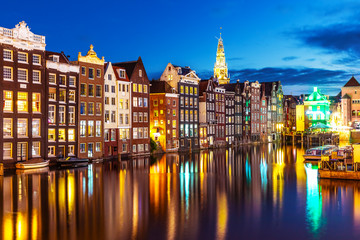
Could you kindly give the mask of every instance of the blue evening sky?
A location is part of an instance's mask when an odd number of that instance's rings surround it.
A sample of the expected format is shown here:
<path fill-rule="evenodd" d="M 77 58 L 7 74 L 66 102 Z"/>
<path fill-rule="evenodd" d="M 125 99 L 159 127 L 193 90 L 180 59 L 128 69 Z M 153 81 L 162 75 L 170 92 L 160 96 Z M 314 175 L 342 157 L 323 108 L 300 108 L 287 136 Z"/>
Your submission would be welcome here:
<path fill-rule="evenodd" d="M 150 79 L 159 78 L 168 61 L 177 65 L 190 66 L 203 78 L 211 77 L 216 54 L 217 40 L 221 26 L 227 60 L 232 80 L 271 81 L 281 80 L 286 94 L 309 93 L 313 86 L 318 86 L 324 94 L 336 95 L 345 82 L 354 74 L 358 78 L 360 47 L 360 2 L 347 0 L 336 1 L 332 0 L 300 0 L 296 1 L 274 0 L 200 1 L 196 0 L 188 1 L 160 0 L 144 1 L 140 0 L 118 1 L 65 1 L 4 1 L 0 18 L 0 26 L 12 28 L 20 21 L 26 21 L 34 33 L 46 36 L 47 50 L 56 51 L 63 51 L 74 60 L 79 52 L 86 53 L 90 44 L 94 44 L 94 50 L 108 62 L 136 60 L 138 56 L 142 57 Z"/>

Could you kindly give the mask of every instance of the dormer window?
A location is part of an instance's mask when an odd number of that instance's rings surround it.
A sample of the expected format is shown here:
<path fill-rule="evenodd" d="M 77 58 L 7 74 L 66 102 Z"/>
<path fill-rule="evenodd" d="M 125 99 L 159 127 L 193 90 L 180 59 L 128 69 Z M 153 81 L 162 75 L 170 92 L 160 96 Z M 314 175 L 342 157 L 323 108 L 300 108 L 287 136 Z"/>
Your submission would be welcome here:
<path fill-rule="evenodd" d="M 51 55 L 50 58 L 51 61 L 55 62 L 59 62 L 59 56 L 55 55 Z"/>
<path fill-rule="evenodd" d="M 119 77 L 121 78 L 125 78 L 125 70 L 121 69 L 119 71 Z M 140 71 L 141 71 L 141 70 L 140 69 Z"/>

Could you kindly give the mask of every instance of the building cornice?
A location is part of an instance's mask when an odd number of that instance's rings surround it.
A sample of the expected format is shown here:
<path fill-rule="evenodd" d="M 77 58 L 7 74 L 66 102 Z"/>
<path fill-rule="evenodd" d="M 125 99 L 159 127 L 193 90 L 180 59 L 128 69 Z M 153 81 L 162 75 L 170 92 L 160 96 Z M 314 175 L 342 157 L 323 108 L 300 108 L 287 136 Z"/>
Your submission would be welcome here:
<path fill-rule="evenodd" d="M 8 44 L 20 49 L 31 51 L 29 50 L 38 50 L 45 51 L 45 36 L 37 35 L 31 32 L 30 29 L 24 21 L 23 21 L 18 24 L 13 29 L 9 29 L 1 27 L 0 28 L 0 43 L 4 44 Z"/>

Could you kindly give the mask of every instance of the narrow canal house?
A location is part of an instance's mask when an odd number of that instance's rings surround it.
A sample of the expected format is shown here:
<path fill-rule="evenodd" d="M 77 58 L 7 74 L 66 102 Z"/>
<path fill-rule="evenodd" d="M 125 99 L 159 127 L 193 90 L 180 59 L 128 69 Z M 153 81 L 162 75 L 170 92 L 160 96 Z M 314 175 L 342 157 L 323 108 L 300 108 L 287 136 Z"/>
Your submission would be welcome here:
<path fill-rule="evenodd" d="M 228 145 L 234 145 L 235 143 L 235 88 L 236 84 L 227 84 L 222 86 L 225 88 L 225 115 L 226 121 L 225 119 L 226 126 L 225 133 L 226 141 Z"/>
<path fill-rule="evenodd" d="M 268 129 L 269 141 L 275 141 L 280 140 L 281 134 L 283 131 L 284 124 L 283 119 L 283 95 L 282 86 L 280 81 L 276 82 L 264 82 L 265 86 L 265 94 L 267 98 L 268 114 Z"/>
<path fill-rule="evenodd" d="M 26 160 L 39 157 L 44 158 L 45 154 L 46 119 L 45 88 L 45 37 L 32 33 L 24 21 L 16 25 L 14 29 L 9 29 L 0 27 L 0 55 L 1 75 L 0 93 L 3 100 L 3 107 L 0 114 L 0 123 L 2 126 L 0 133 L 1 137 L 0 146 L 3 150 L 3 154 L 1 154 L 0 161 L 4 163 L 9 163 L 21 160 Z"/>
<path fill-rule="evenodd" d="M 167 152 L 172 151 L 177 151 L 179 147 L 179 134 L 178 130 L 179 118 L 179 95 L 177 94 L 175 89 L 170 86 L 167 82 L 155 80 L 151 81 L 150 90 L 150 136 L 158 145 L 162 150 Z"/>
<path fill-rule="evenodd" d="M 225 117 L 225 89 L 221 87 L 217 87 L 216 89 L 215 87 L 215 117 L 216 121 L 215 132 L 215 147 L 221 147 L 226 145 L 225 126 L 226 128 Z"/>
<path fill-rule="evenodd" d="M 180 137 L 179 135 L 180 143 L 179 150 L 199 149 L 199 136 L 198 132 L 199 126 L 199 107 L 198 103 L 199 99 L 199 81 L 201 80 L 196 74 L 196 72 L 189 67 L 182 67 L 173 65 L 169 62 L 161 76 L 160 81 L 165 81 L 179 93 L 179 101 L 180 99 L 179 111 L 180 115 L 179 120 L 179 129 Z"/>
<path fill-rule="evenodd" d="M 249 82 L 245 81 L 243 84 L 242 99 L 242 107 L 243 111 L 242 118 L 242 141 L 246 143 L 251 141 L 251 87 Z"/>
<path fill-rule="evenodd" d="M 353 75 L 348 81 L 341 89 L 341 102 L 342 122 L 343 126 L 348 126 L 350 125 L 355 127 L 359 125 L 360 123 L 360 85 L 359 83 Z"/>
<path fill-rule="evenodd" d="M 291 95 L 284 95 L 284 109 L 283 113 L 284 123 L 284 131 L 287 133 L 295 132 L 296 130 L 296 105 L 297 101 L 295 97 Z"/>
<path fill-rule="evenodd" d="M 261 86 L 258 81 L 250 83 L 251 89 L 251 140 L 254 141 L 259 141 L 260 139 L 260 86 Z"/>
<path fill-rule="evenodd" d="M 96 53 L 91 45 L 88 53 L 83 57 L 79 51 L 77 64 L 80 66 L 79 80 L 78 87 L 79 91 L 78 106 L 79 115 L 78 120 L 78 158 L 88 158 L 95 159 L 103 156 L 103 152 L 104 138 L 103 133 L 104 111 L 103 107 L 104 103 L 104 96 L 103 92 L 104 82 L 104 56 L 102 59 L 98 58 Z"/>
<path fill-rule="evenodd" d="M 45 137 L 45 147 L 47 151 L 45 155 L 46 159 L 54 160 L 58 157 L 64 157 L 64 158 L 77 155 L 78 127 L 78 90 L 77 86 L 79 73 L 79 65 L 71 64 L 68 58 L 63 52 L 59 53 L 46 51 L 45 55 L 46 61 L 46 77 L 43 83 L 46 88 L 46 97 L 45 104 L 47 109 L 46 113 L 47 125 L 45 126 L 47 130 L 47 134 Z"/>
<path fill-rule="evenodd" d="M 131 105 L 132 103 L 131 110 L 132 114 L 131 121 L 131 154 L 133 157 L 137 156 L 148 155 L 150 152 L 149 122 L 149 81 L 141 57 L 139 57 L 138 60 L 128 62 L 114 63 L 113 66 L 118 67 L 125 69 L 127 75 L 131 83 L 131 99 L 132 97 Z"/>
<path fill-rule="evenodd" d="M 267 128 L 268 115 L 267 111 L 268 111 L 267 103 L 267 98 L 265 92 L 265 84 L 263 83 L 261 83 L 260 92 L 260 140 L 263 142 L 267 142 L 268 140 L 268 126 Z"/>
<path fill-rule="evenodd" d="M 118 134 L 119 136 L 118 127 L 118 110 L 119 106 L 118 105 L 117 92 L 116 90 L 117 86 L 117 82 L 115 74 L 111 62 L 105 63 L 104 68 L 104 151 L 104 156 L 109 157 L 111 156 L 114 157 L 118 155 Z"/>
<path fill-rule="evenodd" d="M 216 84 L 213 78 L 206 80 L 201 80 L 199 84 L 199 120 L 200 132 L 199 136 L 200 140 L 200 146 L 203 148 L 214 147 L 215 143 L 215 129 L 217 124 L 215 116 L 216 116 L 215 105 L 215 92 Z"/>
<path fill-rule="evenodd" d="M 226 108 L 234 109 L 234 113 L 231 113 L 232 121 L 231 123 L 227 123 L 228 126 L 233 125 L 234 127 L 234 131 L 230 134 L 228 134 L 228 137 L 232 136 L 232 144 L 238 145 L 242 142 L 242 138 L 243 138 L 242 134 L 243 128 L 242 128 L 243 100 L 242 102 L 243 97 L 242 92 L 243 94 L 244 83 L 240 83 L 238 79 L 236 83 L 231 83 L 223 85 L 222 85 L 225 89 L 226 90 L 226 94 L 229 96 L 228 94 L 232 94 L 235 96 L 230 98 L 234 98 L 234 106 L 229 106 Z"/>
<path fill-rule="evenodd" d="M 128 156 L 131 152 L 131 111 L 132 107 L 131 100 L 131 83 L 129 78 L 126 73 L 126 69 L 121 67 L 113 66 L 113 72 L 115 76 L 117 83 L 116 91 L 117 105 L 117 127 L 119 132 L 118 139 L 118 153 L 121 157 Z M 143 119 L 141 120 L 146 122 L 146 114 L 143 114 Z"/>

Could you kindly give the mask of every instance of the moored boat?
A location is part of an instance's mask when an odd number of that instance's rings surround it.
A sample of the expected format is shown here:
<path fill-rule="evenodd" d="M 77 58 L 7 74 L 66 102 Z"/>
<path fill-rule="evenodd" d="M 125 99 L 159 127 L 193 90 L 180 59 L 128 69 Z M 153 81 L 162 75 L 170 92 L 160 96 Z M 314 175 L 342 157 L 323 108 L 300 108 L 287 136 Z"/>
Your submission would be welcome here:
<path fill-rule="evenodd" d="M 82 159 L 69 157 L 65 159 L 58 159 L 57 162 L 59 166 L 64 168 L 79 167 L 87 166 L 89 162 L 89 159 Z"/>
<path fill-rule="evenodd" d="M 333 145 L 324 145 L 326 146 L 322 146 L 308 149 L 304 155 L 303 156 L 306 162 L 307 161 L 317 161 L 321 160 L 321 156 L 324 155 L 328 155 L 332 152 L 337 149 L 337 146 Z"/>
<path fill-rule="evenodd" d="M 16 163 L 15 167 L 17 168 L 15 169 L 28 169 L 41 168 L 48 167 L 49 165 L 49 160 L 37 159 L 27 160 L 29 161 L 20 162 Z"/>

